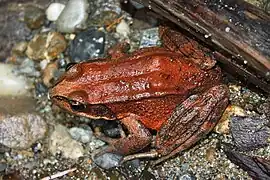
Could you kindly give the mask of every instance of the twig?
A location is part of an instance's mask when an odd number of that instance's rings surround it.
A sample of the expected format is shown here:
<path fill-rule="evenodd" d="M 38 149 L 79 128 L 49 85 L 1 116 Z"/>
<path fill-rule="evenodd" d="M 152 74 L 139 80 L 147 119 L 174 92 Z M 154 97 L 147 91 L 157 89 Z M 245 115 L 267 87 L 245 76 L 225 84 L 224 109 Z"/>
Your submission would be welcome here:
<path fill-rule="evenodd" d="M 76 170 L 78 168 L 72 168 L 74 169 L 70 169 L 65 171 L 59 172 L 51 176 L 48 176 L 41 179 L 42 180 L 51 180 L 65 175 Z"/>

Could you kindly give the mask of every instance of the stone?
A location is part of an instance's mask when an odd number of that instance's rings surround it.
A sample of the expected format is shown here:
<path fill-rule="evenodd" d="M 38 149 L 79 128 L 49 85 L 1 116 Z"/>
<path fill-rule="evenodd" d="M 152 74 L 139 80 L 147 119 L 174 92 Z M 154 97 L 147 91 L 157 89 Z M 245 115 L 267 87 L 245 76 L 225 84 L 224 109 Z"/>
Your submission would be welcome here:
<path fill-rule="evenodd" d="M 52 82 L 54 82 L 55 78 L 56 80 L 58 69 L 58 64 L 55 62 L 48 64 L 44 70 L 43 71 L 42 78 L 44 85 L 48 86 L 46 87 L 50 87 L 52 86 Z"/>
<path fill-rule="evenodd" d="M 30 29 L 37 29 L 41 27 L 44 23 L 45 19 L 45 14 L 44 10 L 36 6 L 32 5 L 29 5 L 25 8 L 24 21 Z"/>
<path fill-rule="evenodd" d="M 128 24 L 127 24 L 125 20 L 121 20 L 121 21 L 116 27 L 116 32 L 120 35 L 125 38 L 127 38 L 130 33 L 130 29 Z"/>
<path fill-rule="evenodd" d="M 0 115 L 0 143 L 10 148 L 17 149 L 26 149 L 30 147 L 35 142 L 40 139 L 42 139 L 47 131 L 47 125 L 43 118 L 40 116 L 36 114 L 30 113 L 21 113 L 23 114 L 13 115 Z"/>
<path fill-rule="evenodd" d="M 46 10 L 46 16 L 49 21 L 56 21 L 65 7 L 65 5 L 60 3 L 51 3 Z"/>
<path fill-rule="evenodd" d="M 15 45 L 12 49 L 12 54 L 19 56 L 23 56 L 28 44 L 27 43 L 26 41 L 22 41 L 16 44 Z"/>
<path fill-rule="evenodd" d="M 88 143 L 92 140 L 93 134 L 92 130 L 90 128 L 88 129 L 81 128 L 77 127 L 73 127 L 69 129 L 69 132 L 73 139 L 74 139 L 82 143 Z"/>
<path fill-rule="evenodd" d="M 69 0 L 64 9 L 61 13 L 56 22 L 57 27 L 58 31 L 66 33 L 70 33 L 75 32 L 76 29 L 81 29 L 84 25 L 88 17 L 88 12 L 89 4 L 87 0 Z"/>
<path fill-rule="evenodd" d="M 67 45 L 64 36 L 57 32 L 49 32 L 51 33 L 46 34 L 48 33 L 37 34 L 29 43 L 26 51 L 26 55 L 31 59 L 36 60 L 41 60 L 45 59 L 50 60 L 54 59 L 61 53 L 66 49 Z"/>
<path fill-rule="evenodd" d="M 72 138 L 69 133 L 67 128 L 65 126 L 58 124 L 60 125 L 56 125 L 54 130 L 50 136 L 49 145 L 49 151 L 54 155 L 55 155 L 60 152 L 61 152 L 64 157 L 67 158 L 73 159 L 77 159 L 82 156 L 83 156 L 84 152 L 83 145 L 82 147 L 81 143 L 73 139 Z"/>
<path fill-rule="evenodd" d="M 234 116 L 231 120 L 231 132 L 233 139 L 234 144 L 242 151 L 248 151 L 253 150 L 257 148 L 267 146 L 268 144 L 268 140 L 270 136 L 270 128 L 268 127 L 269 123 L 269 120 L 255 117 L 245 117 Z"/>
<path fill-rule="evenodd" d="M 94 162 L 99 166 L 104 169 L 109 169 L 113 167 L 116 167 L 120 165 L 120 161 L 122 160 L 122 156 L 120 155 L 115 154 L 111 153 L 106 153 L 104 154 L 93 158 Z"/>
<path fill-rule="evenodd" d="M 14 71 L 16 66 L 15 66 L 8 64 L 0 63 L 0 96 L 19 96 L 26 95 L 28 92 L 28 87 L 30 86 L 27 80 L 24 76 L 18 76 L 12 72 Z"/>
<path fill-rule="evenodd" d="M 143 31 L 142 36 L 140 42 L 140 48 L 156 46 L 160 44 L 159 33 L 159 32 L 158 28 L 149 28 L 151 29 L 147 29 Z"/>
<path fill-rule="evenodd" d="M 78 34 L 75 39 L 71 42 L 69 49 L 69 54 L 71 58 L 72 62 L 79 62 L 83 60 L 88 60 L 89 58 L 93 58 L 102 57 L 104 53 L 105 41 L 105 33 L 94 28 L 91 28 L 87 30 L 79 33 Z"/>

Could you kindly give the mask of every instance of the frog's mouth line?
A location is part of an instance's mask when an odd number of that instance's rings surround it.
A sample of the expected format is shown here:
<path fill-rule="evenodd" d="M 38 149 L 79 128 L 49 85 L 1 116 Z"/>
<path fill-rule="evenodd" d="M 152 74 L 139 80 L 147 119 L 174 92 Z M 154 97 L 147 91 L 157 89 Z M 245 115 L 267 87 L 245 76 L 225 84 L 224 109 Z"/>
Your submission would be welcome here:
<path fill-rule="evenodd" d="M 57 104 L 57 105 L 66 110 L 75 114 L 91 118 L 92 119 L 98 119 L 115 120 L 116 118 L 115 114 L 106 106 L 102 104 L 94 104 L 84 103 L 77 101 L 71 100 L 66 97 L 62 96 L 53 96 L 51 97 L 50 97 L 53 103 Z"/>

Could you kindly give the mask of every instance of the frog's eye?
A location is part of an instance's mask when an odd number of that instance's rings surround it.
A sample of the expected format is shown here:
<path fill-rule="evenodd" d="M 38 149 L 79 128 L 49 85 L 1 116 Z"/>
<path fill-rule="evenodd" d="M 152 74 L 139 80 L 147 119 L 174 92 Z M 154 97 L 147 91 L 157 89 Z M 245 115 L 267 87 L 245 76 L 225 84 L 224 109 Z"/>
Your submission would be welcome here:
<path fill-rule="evenodd" d="M 68 63 L 65 68 L 65 70 L 66 72 L 76 64 L 78 63 L 71 62 L 73 63 Z"/>
<path fill-rule="evenodd" d="M 79 112 L 83 111 L 88 107 L 86 105 L 77 101 L 69 101 L 70 106 L 73 111 L 75 111 Z"/>

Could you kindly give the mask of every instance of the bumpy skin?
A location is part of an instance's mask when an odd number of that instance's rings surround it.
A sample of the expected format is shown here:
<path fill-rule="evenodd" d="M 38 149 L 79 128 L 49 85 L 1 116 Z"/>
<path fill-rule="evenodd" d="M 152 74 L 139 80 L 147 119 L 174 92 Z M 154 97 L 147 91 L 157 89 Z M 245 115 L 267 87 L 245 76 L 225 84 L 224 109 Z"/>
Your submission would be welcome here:
<path fill-rule="evenodd" d="M 102 59 L 96 62 L 76 64 L 68 70 L 50 91 L 50 96 L 52 101 L 64 109 L 75 114 L 92 118 L 103 118 L 107 120 L 120 120 L 127 128 L 130 132 L 128 136 L 113 140 L 103 137 L 101 137 L 112 145 L 102 153 L 111 151 L 123 154 L 131 154 L 140 150 L 150 144 L 152 138 L 147 128 L 153 129 L 158 131 L 156 142 L 156 151 L 150 156 L 154 156 L 158 154 L 163 155 L 165 159 L 185 149 L 199 140 L 201 135 L 206 134 L 211 130 L 218 120 L 228 102 L 228 94 L 227 87 L 223 85 L 212 88 L 210 88 L 220 83 L 221 77 L 220 69 L 214 65 L 216 62 L 209 57 L 204 55 L 202 50 L 195 46 L 192 40 L 188 39 L 185 44 L 179 46 L 179 40 L 177 47 L 170 46 L 166 48 L 153 47 L 141 49 L 131 54 L 127 55 L 122 53 L 125 48 L 123 44 L 112 51 L 110 51 L 111 59 Z M 161 34 L 169 44 L 173 44 L 168 37 L 173 31 L 162 29 Z M 188 100 L 184 101 L 188 97 L 193 94 L 205 92 L 207 92 L 197 97 L 192 95 Z M 195 49 L 194 53 L 182 54 L 191 48 Z M 180 48 L 178 52 L 173 51 L 176 47 Z"/>

